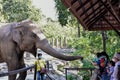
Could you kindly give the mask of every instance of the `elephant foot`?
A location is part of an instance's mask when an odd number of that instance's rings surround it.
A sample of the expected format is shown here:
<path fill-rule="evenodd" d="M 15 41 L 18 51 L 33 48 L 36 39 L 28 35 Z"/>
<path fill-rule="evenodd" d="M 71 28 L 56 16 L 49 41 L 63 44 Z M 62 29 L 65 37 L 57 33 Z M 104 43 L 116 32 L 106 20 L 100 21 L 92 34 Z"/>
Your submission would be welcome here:
<path fill-rule="evenodd" d="M 25 72 L 20 73 L 18 78 L 15 80 L 25 80 L 27 75 L 27 74 L 26 70 Z"/>
<path fill-rule="evenodd" d="M 20 76 L 15 80 L 25 80 L 26 76 Z"/>
<path fill-rule="evenodd" d="M 24 78 L 19 78 L 15 80 L 25 80 L 25 78 L 23 79 Z"/>

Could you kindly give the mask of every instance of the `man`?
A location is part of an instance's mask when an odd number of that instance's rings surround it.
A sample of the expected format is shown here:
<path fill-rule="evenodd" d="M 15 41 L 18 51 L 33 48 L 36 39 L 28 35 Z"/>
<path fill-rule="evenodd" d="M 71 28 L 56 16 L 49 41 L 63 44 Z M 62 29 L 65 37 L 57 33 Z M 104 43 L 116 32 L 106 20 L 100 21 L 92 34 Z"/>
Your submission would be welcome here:
<path fill-rule="evenodd" d="M 46 68 L 46 64 L 44 60 L 42 60 L 42 55 L 39 51 L 39 53 L 36 54 L 38 54 L 38 58 L 35 62 L 35 63 L 37 70 L 37 80 L 45 80 L 45 76 Z"/>

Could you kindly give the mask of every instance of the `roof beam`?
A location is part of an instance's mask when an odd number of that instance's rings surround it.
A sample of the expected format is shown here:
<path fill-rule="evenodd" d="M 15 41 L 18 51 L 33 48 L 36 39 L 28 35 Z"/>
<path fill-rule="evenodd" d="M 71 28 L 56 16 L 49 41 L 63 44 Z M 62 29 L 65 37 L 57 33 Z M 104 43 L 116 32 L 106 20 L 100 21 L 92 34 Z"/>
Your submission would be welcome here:
<path fill-rule="evenodd" d="M 85 7 L 83 5 L 82 9 L 86 16 L 89 14 L 87 13 Z M 79 4 L 82 5 L 83 4 L 82 0 L 78 0 Z"/>
<path fill-rule="evenodd" d="M 94 7 L 92 6 L 95 6 L 99 1 L 100 0 L 96 1 L 93 5 L 91 0 L 91 8 L 90 6 L 87 10 L 86 8 L 86 12 L 90 9 Z M 79 16 L 81 16 L 86 13 L 84 12 Z"/>
<path fill-rule="evenodd" d="M 82 4 L 81 5 L 81 6 L 76 9 L 77 13 L 79 10 L 80 9 L 90 1 L 91 0 L 87 0 Z"/>
<path fill-rule="evenodd" d="M 103 18 L 113 29 L 119 36 L 120 38 L 120 32 L 108 21 L 104 16 Z"/>
<path fill-rule="evenodd" d="M 88 27 L 89 25 L 88 30 L 91 26 L 92 28 L 92 24 L 93 25 L 103 16 L 106 11 L 105 9 L 103 12 L 102 11 L 100 15 L 99 15 L 90 22 L 89 21 Z"/>
<path fill-rule="evenodd" d="M 70 0 L 61 0 L 64 4 L 69 10 L 69 11 L 73 13 L 74 15 L 78 20 L 81 24 L 82 25 L 85 27 L 86 30 L 86 26 L 82 20 L 80 19 L 79 18 L 78 14 L 77 14 L 75 9 L 73 9 L 71 4 L 68 2 L 66 2 Z"/>
<path fill-rule="evenodd" d="M 111 27 L 92 27 L 88 30 L 91 31 L 98 31 L 103 30 L 101 31 L 105 30 L 103 31 L 109 30 L 113 30 L 113 28 Z M 116 29 L 119 30 L 120 29 L 117 25 Z M 108 23 L 107 24 L 108 26 Z"/>
<path fill-rule="evenodd" d="M 117 17 L 114 11 L 114 10 L 111 5 L 109 1 L 108 1 L 111 9 L 113 9 L 113 12 L 109 9 L 107 5 L 101 0 L 100 0 L 101 2 L 105 7 L 112 15 L 119 24 L 120 24 L 120 19 L 118 18 Z"/>
<path fill-rule="evenodd" d="M 120 24 L 120 20 L 116 12 L 112 6 L 111 2 L 109 1 L 111 0 L 108 0 L 108 2 L 110 5 L 112 11 L 118 21 L 119 25 Z M 119 0 L 119 1 L 120 1 L 120 0 Z"/>
<path fill-rule="evenodd" d="M 72 5 L 78 0 L 73 0 L 72 2 L 71 0 L 71 5 Z"/>
<path fill-rule="evenodd" d="M 92 0 L 90 2 L 91 5 L 94 5 Z M 92 10 L 95 11 L 95 9 L 96 8 L 92 7 Z M 95 16 L 95 13 L 94 14 Z"/>
<path fill-rule="evenodd" d="M 86 19 L 87 18 L 93 14 L 94 14 L 95 11 L 96 11 L 101 7 L 103 6 L 99 6 L 98 8 L 94 9 L 93 13 L 92 11 L 88 16 L 85 16 L 87 17 L 82 20 L 85 21 Z M 99 12 L 101 11 L 100 9 Z M 96 15 L 94 15 L 94 16 L 95 16 Z"/>
<path fill-rule="evenodd" d="M 102 9 L 101 9 L 94 15 L 89 19 L 86 20 L 85 23 L 88 24 L 91 22 L 101 14 L 104 9 L 103 7 Z M 87 17 L 86 16 L 86 18 L 87 18 Z"/>

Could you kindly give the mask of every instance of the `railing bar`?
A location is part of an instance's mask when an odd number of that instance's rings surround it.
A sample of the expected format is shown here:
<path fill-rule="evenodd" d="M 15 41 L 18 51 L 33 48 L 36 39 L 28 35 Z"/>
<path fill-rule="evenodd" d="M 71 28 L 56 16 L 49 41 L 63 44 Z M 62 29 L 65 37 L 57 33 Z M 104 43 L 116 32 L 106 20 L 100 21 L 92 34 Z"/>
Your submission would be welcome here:
<path fill-rule="evenodd" d="M 3 73 L 0 73 L 0 77 L 11 75 L 19 73 L 30 69 L 35 67 L 35 65 L 29 67 L 27 67 L 20 69 L 16 70 Z"/>
<path fill-rule="evenodd" d="M 56 80 L 54 79 L 49 76 L 50 75 L 46 73 L 46 77 L 47 75 L 50 80 Z"/>
<path fill-rule="evenodd" d="M 66 79 L 67 80 L 67 70 L 75 70 L 79 71 L 82 70 L 90 70 L 91 73 L 90 73 L 92 76 L 92 70 L 96 69 L 94 68 L 63 68 L 65 69 L 65 73 Z"/>

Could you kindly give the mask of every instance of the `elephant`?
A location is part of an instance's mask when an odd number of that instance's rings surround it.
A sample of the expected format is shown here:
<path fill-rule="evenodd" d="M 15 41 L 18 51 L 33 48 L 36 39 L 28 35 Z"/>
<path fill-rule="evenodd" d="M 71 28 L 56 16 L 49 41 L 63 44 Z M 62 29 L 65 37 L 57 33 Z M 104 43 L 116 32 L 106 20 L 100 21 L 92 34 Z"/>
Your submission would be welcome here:
<path fill-rule="evenodd" d="M 37 49 L 40 49 L 50 55 L 59 59 L 69 61 L 80 59 L 82 59 L 82 56 L 78 55 L 79 56 L 69 56 L 62 54 L 54 49 L 49 43 L 47 39 L 44 35 L 41 29 L 40 31 L 40 35 L 38 36 L 34 31 L 35 28 L 39 26 L 34 22 L 31 20 L 22 20 L 24 21 L 16 22 L 12 22 L 1 26 L 0 29 L 0 63 L 2 62 L 6 62 L 8 67 L 8 71 L 11 71 L 19 69 L 25 67 L 25 65 L 23 57 L 25 51 L 30 53 L 36 57 L 37 51 L 36 53 Z M 17 78 L 16 79 L 16 74 L 14 75 L 10 75 L 8 76 L 8 80 L 25 80 L 27 73 L 26 71 L 19 73 L 19 77 Z"/>

